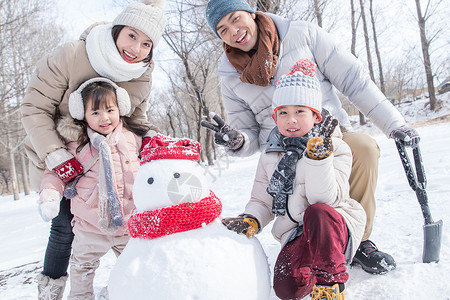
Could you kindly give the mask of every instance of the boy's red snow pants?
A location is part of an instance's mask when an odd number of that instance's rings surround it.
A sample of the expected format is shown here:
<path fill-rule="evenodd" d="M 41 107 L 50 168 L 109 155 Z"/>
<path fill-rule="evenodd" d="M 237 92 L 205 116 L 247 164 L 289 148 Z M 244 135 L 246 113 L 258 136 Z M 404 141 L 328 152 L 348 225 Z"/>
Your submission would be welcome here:
<path fill-rule="evenodd" d="M 348 230 L 343 216 L 337 212 L 334 208 L 325 204 L 314 204 L 307 208 L 304 215 L 303 232 L 300 236 L 288 243 L 281 249 L 274 267 L 274 289 L 277 296 L 282 299 L 301 299 L 310 293 L 315 284 L 327 285 L 331 283 L 345 283 L 348 279 L 348 275 L 345 264 L 345 252 L 349 237 Z"/>

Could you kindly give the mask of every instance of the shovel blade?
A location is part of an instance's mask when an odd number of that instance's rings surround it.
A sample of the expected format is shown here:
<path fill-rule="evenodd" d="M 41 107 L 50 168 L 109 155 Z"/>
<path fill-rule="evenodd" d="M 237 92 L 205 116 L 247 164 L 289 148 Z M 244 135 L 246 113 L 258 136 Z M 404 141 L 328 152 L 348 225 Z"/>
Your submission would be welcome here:
<path fill-rule="evenodd" d="M 443 222 L 444 221 L 440 220 L 423 226 L 424 231 L 424 235 L 423 258 L 423 263 L 438 262 L 439 260 L 440 251 L 441 245 L 441 241 Z"/>

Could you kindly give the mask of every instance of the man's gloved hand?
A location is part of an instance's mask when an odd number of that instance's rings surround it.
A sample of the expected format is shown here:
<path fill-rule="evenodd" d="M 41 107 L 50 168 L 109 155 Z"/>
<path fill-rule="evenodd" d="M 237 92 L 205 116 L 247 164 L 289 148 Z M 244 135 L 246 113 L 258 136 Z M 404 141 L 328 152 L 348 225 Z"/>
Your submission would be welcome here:
<path fill-rule="evenodd" d="M 405 147 L 409 147 L 414 148 L 418 145 L 420 141 L 420 137 L 418 133 L 414 128 L 410 128 L 405 126 L 401 126 L 401 127 L 395 129 L 390 133 L 389 137 L 395 139 L 393 140 L 398 141 L 402 143 Z"/>
<path fill-rule="evenodd" d="M 51 189 L 43 189 L 40 194 L 38 202 L 38 209 L 41 216 L 44 221 L 47 222 L 51 220 L 59 214 L 61 196 L 59 192 L 55 190 Z"/>
<path fill-rule="evenodd" d="M 329 114 L 322 123 L 317 137 L 314 137 L 309 140 L 307 144 L 306 154 L 310 159 L 319 160 L 329 157 L 333 152 L 333 146 L 331 137 L 338 123 L 337 119 L 332 118 Z"/>
<path fill-rule="evenodd" d="M 81 164 L 74 158 L 72 158 L 55 167 L 53 170 L 63 182 L 67 184 L 75 179 L 75 178 L 83 173 L 83 168 Z"/>
<path fill-rule="evenodd" d="M 245 233 L 248 238 L 250 238 L 255 235 L 258 231 L 259 227 L 257 220 L 253 218 L 249 217 L 236 217 L 234 218 L 226 218 L 222 219 L 222 224 L 226 226 L 228 229 L 236 232 L 239 234 Z"/>
<path fill-rule="evenodd" d="M 232 128 L 224 122 L 222 118 L 214 113 L 215 112 L 210 112 L 210 118 L 214 120 L 217 124 L 217 125 L 205 120 L 201 120 L 201 126 L 206 128 L 215 132 L 214 136 L 216 144 L 225 146 L 231 150 L 237 150 L 241 148 L 244 142 L 244 136 L 237 130 Z"/>

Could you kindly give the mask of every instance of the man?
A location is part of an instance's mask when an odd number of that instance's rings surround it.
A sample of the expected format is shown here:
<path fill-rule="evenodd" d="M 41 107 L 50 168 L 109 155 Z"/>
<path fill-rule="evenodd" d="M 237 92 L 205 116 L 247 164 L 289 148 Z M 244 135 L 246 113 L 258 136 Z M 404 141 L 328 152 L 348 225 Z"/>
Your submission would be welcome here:
<path fill-rule="evenodd" d="M 228 118 L 229 125 L 225 124 L 216 116 L 219 126 L 203 121 L 204 126 L 215 131 L 215 142 L 225 146 L 230 155 L 247 156 L 265 148 L 270 132 L 275 125 L 271 117 L 271 102 L 277 81 L 299 58 L 307 58 L 315 62 L 323 96 L 323 105 L 339 122 L 344 134 L 343 140 L 350 146 L 353 156 L 352 171 L 350 179 L 350 196 L 361 204 L 366 212 L 367 219 L 364 237 L 352 262 L 361 265 L 364 270 L 373 274 L 382 274 L 396 268 L 396 264 L 391 255 L 380 251 L 370 239 L 375 211 L 375 191 L 378 173 L 379 147 L 373 139 L 362 133 L 352 132 L 349 119 L 334 90 L 336 88 L 349 98 L 351 102 L 388 136 L 403 142 L 406 146 L 415 147 L 420 139 L 416 131 L 405 126 L 405 121 L 401 115 L 363 71 L 363 65 L 348 51 L 338 46 L 329 34 L 314 24 L 302 21 L 291 21 L 272 14 L 257 12 L 250 7 L 245 0 L 210 0 L 206 9 L 206 18 L 211 29 L 224 43 L 224 55 L 218 71 L 221 78 L 222 95 Z"/>

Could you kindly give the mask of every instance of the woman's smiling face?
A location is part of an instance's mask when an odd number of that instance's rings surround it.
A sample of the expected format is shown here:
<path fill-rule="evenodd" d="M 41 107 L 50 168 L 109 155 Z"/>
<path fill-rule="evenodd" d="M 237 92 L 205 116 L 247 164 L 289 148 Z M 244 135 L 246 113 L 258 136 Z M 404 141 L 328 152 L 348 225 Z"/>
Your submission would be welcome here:
<path fill-rule="evenodd" d="M 145 34 L 141 31 L 133 27 L 125 26 L 120 32 L 117 38 L 116 42 L 116 46 L 122 58 L 128 63 L 136 63 L 140 62 L 148 56 L 153 46 L 151 39 Z"/>

